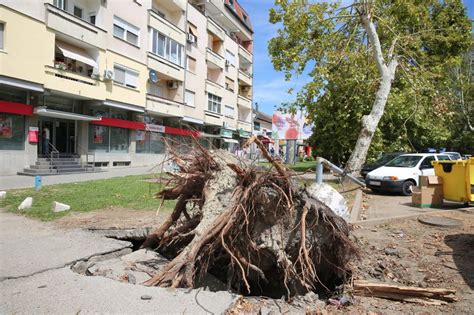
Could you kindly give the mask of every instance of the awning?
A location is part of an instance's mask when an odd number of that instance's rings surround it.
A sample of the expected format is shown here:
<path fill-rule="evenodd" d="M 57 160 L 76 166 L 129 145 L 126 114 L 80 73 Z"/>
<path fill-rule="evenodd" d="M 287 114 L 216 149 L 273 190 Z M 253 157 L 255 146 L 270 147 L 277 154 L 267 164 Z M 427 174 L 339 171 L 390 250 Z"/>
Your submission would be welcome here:
<path fill-rule="evenodd" d="M 12 78 L 0 75 L 0 85 L 6 85 L 24 89 L 40 92 L 44 92 L 43 86 L 41 84 L 35 83 L 28 81 Z"/>
<path fill-rule="evenodd" d="M 201 133 L 201 137 L 210 138 L 221 138 L 221 135 L 220 134 L 214 135 L 216 134 Z"/>
<path fill-rule="evenodd" d="M 48 109 L 47 109 L 43 107 L 36 107 L 33 112 L 39 116 L 66 119 L 70 120 L 87 121 L 97 121 L 101 119 L 100 117 L 91 116 L 74 113 L 70 112 L 66 112 Z"/>
<path fill-rule="evenodd" d="M 197 37 L 198 35 L 197 28 L 193 25 L 189 23 L 188 22 L 188 27 L 190 32 L 195 36 Z"/>
<path fill-rule="evenodd" d="M 198 119 L 186 116 L 185 116 L 181 119 L 184 121 L 193 123 L 203 125 L 204 123 L 203 121 Z"/>
<path fill-rule="evenodd" d="M 124 109 L 131 111 L 139 112 L 142 113 L 144 112 L 144 108 L 136 105 L 128 104 L 120 102 L 109 100 L 105 100 L 103 103 L 104 105 L 117 108 Z"/>
<path fill-rule="evenodd" d="M 223 141 L 227 143 L 234 143 L 238 144 L 239 142 L 238 140 L 226 138 L 222 138 Z"/>
<path fill-rule="evenodd" d="M 0 101 L 0 112 L 7 113 L 22 115 L 27 116 L 32 116 L 33 114 L 33 107 L 30 105 L 20 103 L 5 101 Z"/>
<path fill-rule="evenodd" d="M 98 66 L 95 60 L 91 57 L 90 57 L 86 51 L 80 48 L 67 44 L 66 43 L 57 41 L 56 43 L 56 47 L 60 50 L 65 57 L 82 62 L 95 68 L 98 67 Z"/>

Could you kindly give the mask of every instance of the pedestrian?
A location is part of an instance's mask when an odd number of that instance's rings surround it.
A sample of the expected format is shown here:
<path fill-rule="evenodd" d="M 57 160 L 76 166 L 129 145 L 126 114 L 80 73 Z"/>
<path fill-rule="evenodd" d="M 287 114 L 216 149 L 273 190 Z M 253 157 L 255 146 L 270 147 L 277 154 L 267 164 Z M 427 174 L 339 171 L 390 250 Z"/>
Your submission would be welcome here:
<path fill-rule="evenodd" d="M 274 158 L 275 152 L 275 151 L 274 147 L 271 147 L 270 151 L 272 158 Z"/>
<path fill-rule="evenodd" d="M 43 155 L 48 156 L 49 154 L 50 132 L 49 128 L 48 127 L 44 127 L 43 130 L 43 137 L 42 141 L 43 147 Z"/>

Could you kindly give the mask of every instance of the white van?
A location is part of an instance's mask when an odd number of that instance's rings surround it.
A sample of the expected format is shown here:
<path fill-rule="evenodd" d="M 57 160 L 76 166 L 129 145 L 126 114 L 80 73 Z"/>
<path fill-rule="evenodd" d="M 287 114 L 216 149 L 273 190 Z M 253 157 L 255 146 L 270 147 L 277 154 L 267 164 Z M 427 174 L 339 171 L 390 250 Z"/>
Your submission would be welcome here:
<path fill-rule="evenodd" d="M 431 162 L 438 160 L 450 160 L 449 156 L 445 154 L 435 154 L 425 153 L 423 154 L 407 154 L 401 155 L 395 158 L 382 167 L 378 168 L 367 174 L 365 181 L 366 181 L 366 186 L 375 192 L 385 191 L 392 192 L 400 192 L 404 195 L 408 196 L 412 194 L 411 186 L 419 184 L 419 176 L 426 176 L 435 175 Z"/>

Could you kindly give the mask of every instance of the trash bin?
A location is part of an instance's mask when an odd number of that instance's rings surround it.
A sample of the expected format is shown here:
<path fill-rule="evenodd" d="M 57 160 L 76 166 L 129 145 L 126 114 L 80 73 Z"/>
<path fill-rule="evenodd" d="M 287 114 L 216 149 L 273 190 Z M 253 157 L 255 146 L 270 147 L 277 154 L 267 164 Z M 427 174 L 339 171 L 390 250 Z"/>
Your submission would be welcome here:
<path fill-rule="evenodd" d="M 439 176 L 443 178 L 443 189 L 444 199 L 455 201 L 465 202 L 474 201 L 474 158 L 469 158 L 468 160 L 446 161 L 433 161 L 432 164 L 433 164 L 436 176 Z"/>

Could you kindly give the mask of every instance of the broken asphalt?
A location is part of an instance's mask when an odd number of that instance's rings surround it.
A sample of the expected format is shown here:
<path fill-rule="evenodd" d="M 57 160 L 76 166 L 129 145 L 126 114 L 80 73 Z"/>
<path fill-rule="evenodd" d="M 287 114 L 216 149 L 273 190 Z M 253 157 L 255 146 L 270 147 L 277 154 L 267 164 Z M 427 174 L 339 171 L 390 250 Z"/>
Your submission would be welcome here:
<path fill-rule="evenodd" d="M 237 301 L 240 296 L 225 292 L 211 292 L 200 289 L 190 290 L 178 290 L 127 284 L 102 277 L 84 276 L 73 272 L 70 268 L 75 262 L 102 255 L 119 252 L 130 247 L 131 243 L 103 237 L 81 230 L 68 231 L 56 228 L 51 224 L 34 221 L 21 216 L 0 212 L 0 313 L 31 314 L 59 313 L 64 314 L 93 313 L 161 313 L 200 314 L 211 313 L 222 314 Z"/>

